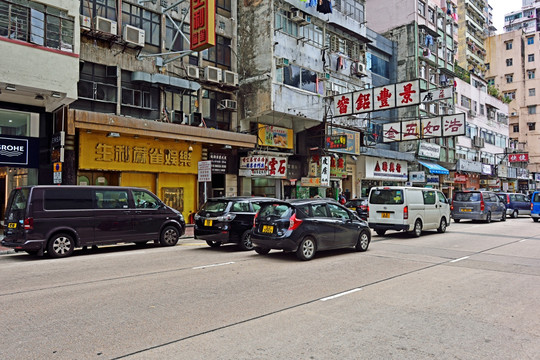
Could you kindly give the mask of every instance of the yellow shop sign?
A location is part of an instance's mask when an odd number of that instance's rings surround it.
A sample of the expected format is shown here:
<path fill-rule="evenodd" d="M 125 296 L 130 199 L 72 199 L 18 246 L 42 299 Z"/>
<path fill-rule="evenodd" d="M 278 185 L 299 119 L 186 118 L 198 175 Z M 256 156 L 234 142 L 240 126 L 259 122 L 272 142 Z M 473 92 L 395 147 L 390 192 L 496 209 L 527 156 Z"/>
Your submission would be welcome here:
<path fill-rule="evenodd" d="M 170 140 L 162 139 L 158 141 L 151 139 L 137 139 L 124 137 L 116 138 L 108 138 L 104 134 L 86 133 L 79 133 L 79 168 L 84 169 L 93 169 L 123 171 L 157 172 L 172 173 L 197 173 L 197 165 L 201 158 L 201 145 L 192 144 L 193 152 L 188 151 L 189 144 L 185 142 L 177 142 Z"/>

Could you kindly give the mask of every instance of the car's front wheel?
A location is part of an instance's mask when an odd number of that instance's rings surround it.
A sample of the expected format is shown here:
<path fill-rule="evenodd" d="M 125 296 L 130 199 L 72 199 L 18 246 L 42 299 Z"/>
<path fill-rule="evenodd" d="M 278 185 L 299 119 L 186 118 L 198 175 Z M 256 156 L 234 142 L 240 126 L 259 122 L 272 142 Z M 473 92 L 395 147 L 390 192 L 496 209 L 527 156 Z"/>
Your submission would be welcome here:
<path fill-rule="evenodd" d="M 242 235 L 239 243 L 239 247 L 243 250 L 248 251 L 246 250 L 251 250 L 253 249 L 253 245 L 251 241 L 251 230 L 246 230 Z"/>
<path fill-rule="evenodd" d="M 370 234 L 368 231 L 364 230 L 365 231 L 362 231 L 358 239 L 355 247 L 356 251 L 363 252 L 367 251 L 368 248 L 370 243 Z"/>
<path fill-rule="evenodd" d="M 297 257 L 300 259 L 305 261 L 310 260 L 314 257 L 316 251 L 316 247 L 315 240 L 311 237 L 307 237 L 302 240 L 296 252 Z"/>
<path fill-rule="evenodd" d="M 444 233 L 445 232 L 447 227 L 447 223 L 445 218 L 441 218 L 440 225 L 438 229 L 436 230 L 440 233 Z"/>
<path fill-rule="evenodd" d="M 179 240 L 180 234 L 177 228 L 173 226 L 168 226 L 163 229 L 163 230 L 160 237 L 160 242 L 161 246 L 175 246 Z"/>
<path fill-rule="evenodd" d="M 55 258 L 59 258 L 71 256 L 74 251 L 75 245 L 73 238 L 69 235 L 64 233 L 60 233 L 53 236 L 48 244 L 47 251 L 49 256 Z"/>

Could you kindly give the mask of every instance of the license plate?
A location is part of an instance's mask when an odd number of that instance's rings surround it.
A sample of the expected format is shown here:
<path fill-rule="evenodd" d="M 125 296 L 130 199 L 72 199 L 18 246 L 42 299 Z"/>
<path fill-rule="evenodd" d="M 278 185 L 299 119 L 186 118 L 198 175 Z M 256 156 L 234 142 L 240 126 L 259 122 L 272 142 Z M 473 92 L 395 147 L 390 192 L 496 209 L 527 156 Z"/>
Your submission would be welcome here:
<path fill-rule="evenodd" d="M 381 218 L 390 218 L 390 213 L 386 212 L 382 212 L 384 213 L 381 213 Z"/>
<path fill-rule="evenodd" d="M 267 225 L 263 225 L 262 232 L 265 233 L 273 233 L 273 228 L 275 227 Z"/>
<path fill-rule="evenodd" d="M 17 223 L 9 223 L 8 226 L 8 228 L 16 228 L 17 227 Z"/>
<path fill-rule="evenodd" d="M 473 210 L 471 209 L 465 208 L 461 208 L 460 211 L 463 212 L 470 212 Z"/>
<path fill-rule="evenodd" d="M 204 226 L 212 226 L 212 222 L 214 221 L 207 219 L 205 219 L 204 222 Z"/>
<path fill-rule="evenodd" d="M 352 207 L 348 208 L 353 211 L 356 211 L 356 208 Z"/>

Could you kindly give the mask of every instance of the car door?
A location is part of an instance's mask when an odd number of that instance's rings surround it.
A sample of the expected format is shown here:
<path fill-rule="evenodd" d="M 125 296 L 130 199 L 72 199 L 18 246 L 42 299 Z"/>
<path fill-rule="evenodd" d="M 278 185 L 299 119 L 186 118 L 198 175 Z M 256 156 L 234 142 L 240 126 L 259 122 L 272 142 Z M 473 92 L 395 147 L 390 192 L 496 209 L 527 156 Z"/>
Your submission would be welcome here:
<path fill-rule="evenodd" d="M 334 229 L 336 220 L 331 217 L 328 209 L 326 203 L 322 202 L 319 202 L 311 204 L 311 215 L 312 213 L 311 222 L 313 225 L 312 234 L 317 240 L 317 245 L 319 250 L 328 249 L 334 247 Z"/>
<path fill-rule="evenodd" d="M 352 221 L 352 217 L 350 213 L 343 207 L 339 206 L 336 204 L 328 204 L 328 208 L 331 216 L 334 220 L 333 224 L 334 228 L 334 247 L 344 247 L 353 246 L 356 242 L 358 234 L 358 228 L 357 224 Z"/>
<path fill-rule="evenodd" d="M 141 189 L 134 189 L 131 190 L 134 207 L 134 211 L 133 222 L 135 239 L 140 241 L 147 240 L 153 240 L 158 239 L 162 224 L 164 219 L 163 218 L 164 207 L 162 202 L 153 194 L 148 191 Z"/>
<path fill-rule="evenodd" d="M 530 214 L 530 199 L 526 196 L 522 194 L 517 194 L 517 198 L 519 206 L 519 214 Z"/>
<path fill-rule="evenodd" d="M 437 203 L 439 211 L 438 223 L 439 225 L 441 220 L 444 216 L 448 225 L 450 218 L 450 205 L 448 200 L 442 192 L 438 191 L 436 192 L 437 196 Z"/>
<path fill-rule="evenodd" d="M 425 208 L 424 211 L 424 224 L 423 229 L 430 229 L 438 227 L 438 223 L 440 216 L 440 212 L 439 207 L 437 203 L 436 190 L 423 190 L 423 199 Z"/>
<path fill-rule="evenodd" d="M 237 201 L 233 202 L 230 211 L 232 213 L 235 215 L 234 219 L 231 223 L 231 232 L 237 236 L 241 236 L 247 230 L 251 229 L 253 223 L 253 219 L 255 214 L 255 210 L 251 206 L 250 201 L 244 200 L 246 201 Z"/>
<path fill-rule="evenodd" d="M 102 189 L 95 189 L 94 194 L 96 205 L 94 211 L 94 226 L 95 242 L 99 243 L 130 242 L 135 240 L 135 233 L 133 225 L 133 208 L 130 207 L 128 200 L 128 189 L 115 189 L 106 188 Z"/>

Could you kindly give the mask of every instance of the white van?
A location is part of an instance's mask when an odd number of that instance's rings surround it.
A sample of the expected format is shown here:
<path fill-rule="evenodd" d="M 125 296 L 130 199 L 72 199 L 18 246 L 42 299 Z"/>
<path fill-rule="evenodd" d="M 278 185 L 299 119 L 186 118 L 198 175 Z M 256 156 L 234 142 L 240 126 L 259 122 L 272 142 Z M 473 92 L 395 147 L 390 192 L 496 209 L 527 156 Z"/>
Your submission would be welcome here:
<path fill-rule="evenodd" d="M 378 235 L 383 236 L 387 230 L 407 231 L 416 237 L 421 236 L 422 230 L 435 229 L 441 233 L 445 232 L 447 227 L 450 223 L 450 207 L 449 202 L 443 193 L 435 189 L 399 186 L 390 186 L 386 187 L 374 187 L 370 191 L 368 202 L 368 220 L 370 228 L 374 229 Z"/>

